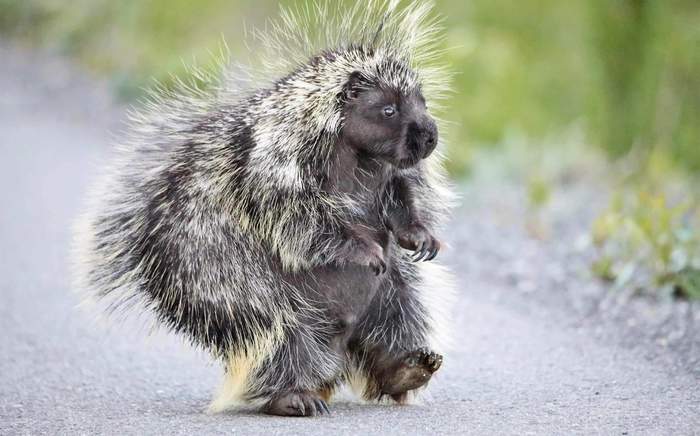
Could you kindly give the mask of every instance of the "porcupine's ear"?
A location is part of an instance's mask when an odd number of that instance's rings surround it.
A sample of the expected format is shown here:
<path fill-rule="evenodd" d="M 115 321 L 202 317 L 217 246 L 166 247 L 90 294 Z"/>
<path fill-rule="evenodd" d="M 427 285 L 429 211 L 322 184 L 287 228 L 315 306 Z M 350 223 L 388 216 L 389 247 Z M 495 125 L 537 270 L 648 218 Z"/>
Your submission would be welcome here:
<path fill-rule="evenodd" d="M 362 75 L 362 73 L 358 71 L 353 71 L 350 75 L 344 87 L 343 96 L 345 101 L 349 101 L 357 98 L 359 94 L 362 90 L 364 86 L 364 81 Z"/>

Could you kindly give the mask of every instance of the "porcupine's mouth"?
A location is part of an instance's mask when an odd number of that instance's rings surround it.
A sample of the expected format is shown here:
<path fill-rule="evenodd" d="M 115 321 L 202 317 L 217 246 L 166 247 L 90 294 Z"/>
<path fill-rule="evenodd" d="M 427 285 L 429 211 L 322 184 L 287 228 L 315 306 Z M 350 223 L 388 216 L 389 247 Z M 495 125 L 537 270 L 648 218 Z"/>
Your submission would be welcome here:
<path fill-rule="evenodd" d="M 418 158 L 404 158 L 406 159 L 402 159 L 395 163 L 396 166 L 401 169 L 406 169 L 414 166 L 422 159 Z"/>
<path fill-rule="evenodd" d="M 431 155 L 433 150 L 429 150 L 426 154 L 419 154 L 412 156 L 407 157 L 400 159 L 393 164 L 400 169 L 406 169 L 414 166 L 418 164 L 422 160 L 426 159 Z"/>
<path fill-rule="evenodd" d="M 414 166 L 418 164 L 422 160 L 426 159 L 431 155 L 435 148 L 431 148 L 423 152 L 409 152 L 408 155 L 410 156 L 400 159 L 396 160 L 394 163 L 395 166 L 401 169 L 406 169 Z"/>

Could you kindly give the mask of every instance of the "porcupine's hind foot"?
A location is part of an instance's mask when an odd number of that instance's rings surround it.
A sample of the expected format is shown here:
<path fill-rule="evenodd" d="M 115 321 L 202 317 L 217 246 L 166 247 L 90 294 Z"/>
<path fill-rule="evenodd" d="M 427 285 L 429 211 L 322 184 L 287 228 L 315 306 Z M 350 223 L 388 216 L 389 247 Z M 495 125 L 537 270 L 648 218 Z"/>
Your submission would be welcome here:
<path fill-rule="evenodd" d="M 409 352 L 398 362 L 392 372 L 387 372 L 387 378 L 381 382 L 381 393 L 390 396 L 397 402 L 402 403 L 407 399 L 407 392 L 423 386 L 428 383 L 434 373 L 440 368 L 443 358 L 441 355 L 431 351 L 426 348 L 419 348 L 419 349 Z"/>
<path fill-rule="evenodd" d="M 275 397 L 266 404 L 262 409 L 264 413 L 281 416 L 314 416 L 328 414 L 330 413 L 326 402 L 315 393 L 307 392 L 288 392 Z"/>

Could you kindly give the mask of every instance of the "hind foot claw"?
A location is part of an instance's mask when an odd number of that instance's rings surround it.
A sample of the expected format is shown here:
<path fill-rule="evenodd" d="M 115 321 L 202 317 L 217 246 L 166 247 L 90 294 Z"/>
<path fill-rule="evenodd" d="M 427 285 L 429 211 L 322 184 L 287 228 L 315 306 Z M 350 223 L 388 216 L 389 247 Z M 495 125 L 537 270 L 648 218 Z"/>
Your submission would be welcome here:
<path fill-rule="evenodd" d="M 307 392 L 291 392 L 275 397 L 263 407 L 262 411 L 268 414 L 282 416 L 315 416 L 320 415 L 331 414 L 325 401 L 315 394 Z"/>
<path fill-rule="evenodd" d="M 416 389 L 428 383 L 433 373 L 439 369 L 442 363 L 443 357 L 440 355 L 425 348 L 420 348 L 406 354 L 395 370 L 382 385 L 382 393 L 390 395 L 396 399 L 405 397 L 403 394 L 408 391 Z"/>
<path fill-rule="evenodd" d="M 436 353 L 431 351 L 426 348 L 420 348 L 410 353 L 406 358 L 406 361 L 411 367 L 420 366 L 431 373 L 431 374 L 435 372 L 440 368 L 443 359 L 442 355 Z"/>

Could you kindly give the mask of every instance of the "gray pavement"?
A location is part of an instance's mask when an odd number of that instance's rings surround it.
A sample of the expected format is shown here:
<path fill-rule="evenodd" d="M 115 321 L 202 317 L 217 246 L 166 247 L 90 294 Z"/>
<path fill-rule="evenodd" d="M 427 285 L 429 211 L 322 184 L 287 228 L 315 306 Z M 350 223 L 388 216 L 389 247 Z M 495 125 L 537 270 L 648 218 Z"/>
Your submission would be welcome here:
<path fill-rule="evenodd" d="M 498 270 L 503 260 L 480 254 L 482 262 L 494 262 L 493 268 L 473 268 L 465 259 L 474 259 L 470 239 L 479 237 L 469 223 L 490 224 L 473 218 L 481 209 L 464 208 L 457 214 L 470 214 L 471 219 L 456 218 L 449 236 L 452 248 L 444 255 L 458 270 L 460 295 L 457 307 L 456 346 L 431 386 L 430 397 L 421 405 L 405 407 L 365 405 L 345 399 L 333 404 L 331 417 L 306 419 L 280 418 L 244 413 L 209 415 L 203 413 L 219 380 L 221 369 L 167 333 L 147 336 L 132 323 L 124 325 L 96 322 L 90 314 L 75 307 L 79 301 L 70 293 L 67 258 L 71 222 L 79 210 L 84 192 L 108 152 L 121 108 L 112 105 L 103 85 L 87 78 L 61 61 L 0 45 L 0 321 L 0 434 L 412 434 L 544 434 L 663 435 L 700 434 L 700 391 L 697 372 L 666 366 L 663 359 L 648 358 L 645 348 L 628 347 L 599 337 L 590 323 L 567 322 L 558 305 L 551 311 L 524 309 L 507 298 L 493 298 L 517 292 L 487 272 Z M 513 254 L 513 240 L 478 244 Z M 523 268 L 539 271 L 540 265 L 526 264 Z"/>

